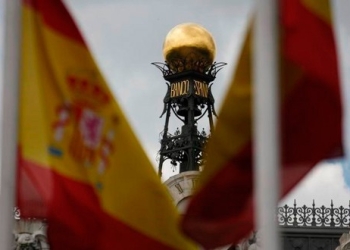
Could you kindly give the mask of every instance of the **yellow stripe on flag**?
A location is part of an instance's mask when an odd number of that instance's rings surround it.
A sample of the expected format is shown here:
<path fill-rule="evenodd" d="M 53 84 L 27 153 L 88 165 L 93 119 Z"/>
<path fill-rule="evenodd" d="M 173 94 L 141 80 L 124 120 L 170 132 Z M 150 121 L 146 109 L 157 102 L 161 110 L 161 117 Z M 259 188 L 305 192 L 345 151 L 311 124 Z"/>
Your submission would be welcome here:
<path fill-rule="evenodd" d="M 251 101 L 252 97 L 251 74 L 251 59 L 250 61 L 251 53 L 251 28 L 247 34 L 247 38 L 245 39 L 236 70 L 232 79 L 221 109 L 220 112 L 220 119 L 218 119 L 216 127 L 208 144 L 208 156 L 206 165 L 210 166 L 203 171 L 201 177 L 201 185 L 204 184 L 208 180 L 229 161 L 232 156 L 238 154 L 251 139 Z"/>

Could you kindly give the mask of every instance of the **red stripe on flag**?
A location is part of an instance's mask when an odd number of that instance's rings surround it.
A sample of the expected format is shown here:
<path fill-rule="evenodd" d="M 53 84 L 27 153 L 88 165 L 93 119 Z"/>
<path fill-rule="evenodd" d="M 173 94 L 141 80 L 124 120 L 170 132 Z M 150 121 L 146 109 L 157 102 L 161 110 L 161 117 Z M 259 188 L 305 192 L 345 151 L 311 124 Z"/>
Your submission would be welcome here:
<path fill-rule="evenodd" d="M 281 26 L 283 43 L 282 44 L 282 50 L 285 58 L 296 65 L 303 70 L 307 72 L 308 75 L 314 76 L 325 81 L 325 83 L 333 83 L 339 81 L 338 74 L 338 64 L 334 36 L 331 23 L 328 23 L 315 13 L 312 12 L 308 9 L 299 1 L 295 1 L 283 0 L 281 4 Z M 333 86 L 339 86 L 334 84 L 333 84 Z"/>
<path fill-rule="evenodd" d="M 27 213 L 32 217 L 37 208 L 40 216 L 42 211 L 47 211 L 46 218 L 48 225 L 48 236 L 50 245 L 50 249 L 55 250 L 69 249 L 82 250 L 104 250 L 124 248 L 126 245 L 130 249 L 139 249 L 143 248 L 152 249 L 172 249 L 172 248 L 135 230 L 124 223 L 110 216 L 100 207 L 98 198 L 95 194 L 95 190 L 90 185 L 75 181 L 70 179 L 32 162 L 22 159 L 21 162 L 26 170 L 35 174 L 35 176 L 40 176 L 40 186 L 49 189 L 53 188 L 50 199 L 46 204 L 47 208 L 39 207 L 46 203 L 34 203 L 35 207 L 30 207 L 34 204 L 29 201 L 21 199 L 24 193 L 19 192 L 19 200 L 18 205 L 24 218 Z M 42 189 L 30 185 L 39 182 L 31 180 L 30 182 L 19 182 L 22 186 L 19 190 L 27 190 L 27 194 L 34 195 L 34 200 L 39 195 L 41 199 L 48 194 Z M 34 176 L 29 175 L 25 177 L 29 179 Z M 28 193 L 34 191 L 34 193 Z"/>
<path fill-rule="evenodd" d="M 86 46 L 84 39 L 80 33 L 75 22 L 69 13 L 62 1 L 40 0 L 23 0 L 23 4 L 33 9 L 39 13 L 42 17 L 42 19 L 45 25 L 59 33 L 69 38 Z"/>
<path fill-rule="evenodd" d="M 328 84 L 321 79 L 316 79 L 311 76 L 304 76 L 296 85 L 292 92 L 288 94 L 284 102 L 281 116 L 282 122 L 283 163 L 288 164 L 293 163 L 302 164 L 310 162 L 318 163 L 321 159 L 342 155 L 342 107 L 338 83 Z"/>
<path fill-rule="evenodd" d="M 39 176 L 37 171 L 37 167 L 30 162 L 24 160 L 19 151 L 18 156 L 17 185 L 17 206 L 21 208 L 21 215 L 24 217 L 33 217 L 33 215 L 37 218 L 43 219 L 47 217 L 47 205 L 52 189 L 50 188 L 52 176 L 52 172 L 46 169 L 39 169 Z"/>

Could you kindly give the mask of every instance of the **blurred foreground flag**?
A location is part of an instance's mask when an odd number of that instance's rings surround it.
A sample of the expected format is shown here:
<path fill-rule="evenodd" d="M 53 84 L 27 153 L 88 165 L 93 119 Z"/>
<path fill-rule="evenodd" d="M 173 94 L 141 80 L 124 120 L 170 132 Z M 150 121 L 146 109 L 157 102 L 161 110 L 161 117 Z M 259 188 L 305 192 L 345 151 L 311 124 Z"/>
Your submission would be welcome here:
<path fill-rule="evenodd" d="M 178 216 L 171 200 L 134 135 L 125 118 L 94 62 L 81 35 L 61 0 L 23 0 L 23 5 L 20 98 L 18 196 L 17 202 L 23 217 L 47 218 L 49 242 L 52 250 L 72 249 L 76 250 L 131 249 L 189 249 L 193 246 L 180 232 L 177 226 Z"/>
<path fill-rule="evenodd" d="M 325 0 L 279 0 L 280 60 L 281 130 L 282 156 L 282 196 L 291 190 L 316 163 L 323 159 L 342 154 L 342 109 L 335 44 L 332 26 L 329 2 Z M 251 47 L 252 36 L 250 30 L 247 35 L 236 71 L 219 116 L 217 126 L 208 145 L 207 164 L 203 172 L 201 186 L 189 205 L 187 212 L 183 220 L 182 226 L 185 232 L 194 239 L 209 248 L 235 243 L 248 234 L 254 227 L 254 209 L 252 161 L 252 110 Z"/>

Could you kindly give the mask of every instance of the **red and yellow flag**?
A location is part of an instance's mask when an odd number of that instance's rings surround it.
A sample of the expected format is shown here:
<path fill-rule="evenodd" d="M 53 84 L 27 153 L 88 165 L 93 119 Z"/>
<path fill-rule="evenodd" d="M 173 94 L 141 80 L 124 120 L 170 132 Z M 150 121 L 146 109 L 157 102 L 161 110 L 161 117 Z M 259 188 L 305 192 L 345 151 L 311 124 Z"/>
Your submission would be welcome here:
<path fill-rule="evenodd" d="M 279 0 L 280 42 L 280 70 L 282 153 L 282 195 L 286 195 L 316 163 L 325 158 L 341 154 L 342 150 L 342 110 L 336 53 L 329 1 L 325 0 Z M 216 129 L 213 134 L 208 146 L 207 163 L 202 176 L 202 186 L 191 202 L 182 224 L 185 232 L 194 239 L 209 248 L 238 242 L 242 237 L 247 236 L 254 226 L 253 214 L 254 210 L 252 162 L 252 113 L 251 48 L 251 31 L 249 31 L 246 38 L 235 74 L 220 113 Z"/>
<path fill-rule="evenodd" d="M 47 218 L 49 242 L 52 250 L 73 249 L 77 250 L 100 249 L 192 249 L 193 245 L 181 234 L 177 226 L 178 215 L 166 190 L 163 186 L 129 126 L 120 108 L 116 102 L 95 63 L 81 35 L 61 0 L 24 0 L 22 6 L 22 31 L 20 100 L 18 204 L 23 217 Z"/>

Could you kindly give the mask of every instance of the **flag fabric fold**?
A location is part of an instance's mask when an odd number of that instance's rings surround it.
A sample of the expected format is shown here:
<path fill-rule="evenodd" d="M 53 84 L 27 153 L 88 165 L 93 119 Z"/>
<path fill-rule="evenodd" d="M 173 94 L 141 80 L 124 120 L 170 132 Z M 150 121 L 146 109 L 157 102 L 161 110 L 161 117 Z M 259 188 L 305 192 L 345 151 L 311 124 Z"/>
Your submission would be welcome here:
<path fill-rule="evenodd" d="M 299 182 L 316 163 L 324 159 L 342 154 L 342 105 L 340 91 L 336 51 L 331 19 L 330 4 L 327 0 L 279 0 L 279 19 L 280 43 L 279 52 L 281 115 L 281 151 L 282 165 L 281 169 L 282 187 L 281 192 L 283 196 Z M 207 248 L 211 248 L 236 243 L 254 229 L 254 210 L 259 208 L 254 207 L 252 156 L 252 151 L 254 144 L 252 137 L 252 100 L 251 58 L 252 50 L 251 45 L 252 35 L 249 27 L 241 53 L 236 71 L 220 112 L 216 128 L 209 142 L 207 153 L 207 163 L 203 171 L 201 186 L 194 196 L 182 221 L 182 227 L 189 236 Z"/>
<path fill-rule="evenodd" d="M 178 214 L 165 188 L 161 183 L 153 168 L 138 142 L 97 67 L 76 25 L 61 0 L 22 0 L 22 31 L 19 130 L 17 197 L 17 203 L 24 218 L 45 218 L 48 224 L 48 236 L 51 249 L 157 249 L 192 249 L 193 245 L 177 228 Z"/>

